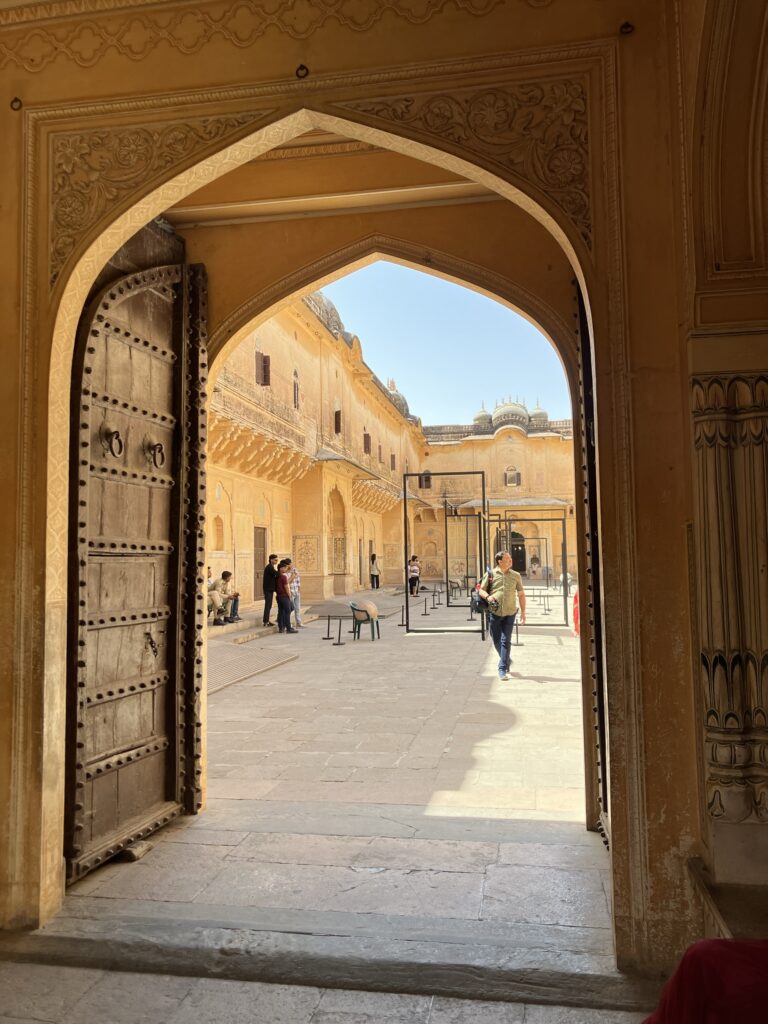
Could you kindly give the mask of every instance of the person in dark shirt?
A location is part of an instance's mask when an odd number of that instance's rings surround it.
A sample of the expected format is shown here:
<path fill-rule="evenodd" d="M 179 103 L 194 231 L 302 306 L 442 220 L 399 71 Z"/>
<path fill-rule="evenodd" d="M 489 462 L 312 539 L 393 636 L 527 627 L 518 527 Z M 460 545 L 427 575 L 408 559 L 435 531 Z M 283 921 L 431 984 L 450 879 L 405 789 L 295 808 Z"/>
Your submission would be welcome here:
<path fill-rule="evenodd" d="M 278 558 L 277 554 L 270 554 L 268 563 L 265 567 L 263 575 L 263 592 L 264 598 L 263 621 L 264 626 L 270 625 L 270 614 L 274 597 L 277 589 L 278 570 L 277 566 Z"/>
<path fill-rule="evenodd" d="M 289 572 L 291 563 L 291 559 L 284 559 L 278 563 L 277 594 L 277 602 L 278 610 L 277 617 L 278 633 L 298 633 L 296 629 L 291 626 L 291 620 L 292 604 L 290 594 Z"/>

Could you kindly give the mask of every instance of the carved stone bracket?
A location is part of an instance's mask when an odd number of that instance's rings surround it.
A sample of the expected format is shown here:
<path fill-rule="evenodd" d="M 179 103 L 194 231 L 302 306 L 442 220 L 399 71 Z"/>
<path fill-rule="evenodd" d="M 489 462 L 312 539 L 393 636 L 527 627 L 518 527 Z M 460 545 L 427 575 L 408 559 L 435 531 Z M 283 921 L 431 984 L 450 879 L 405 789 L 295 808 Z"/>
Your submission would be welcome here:
<path fill-rule="evenodd" d="M 768 500 L 768 464 L 765 453 L 768 446 L 768 373 L 736 376 L 717 375 L 692 378 L 692 399 L 697 478 L 697 553 L 699 594 L 709 594 L 708 601 L 699 600 L 700 677 L 704 695 L 707 804 L 711 817 L 730 822 L 753 820 L 768 822 Z"/>
<path fill-rule="evenodd" d="M 216 117 L 201 117 L 154 124 L 141 123 L 106 129 L 53 133 L 50 142 L 50 181 L 51 204 L 49 231 L 50 273 L 51 284 L 55 283 L 63 264 L 81 238 L 103 217 L 129 200 L 132 193 L 142 190 L 155 179 L 162 181 L 170 169 L 180 169 L 194 157 L 201 156 L 213 145 L 225 146 L 248 127 L 254 127 L 269 117 L 269 111 L 255 111 Z"/>
<path fill-rule="evenodd" d="M 571 218 L 589 249 L 592 245 L 592 216 L 590 191 L 587 83 L 582 78 L 561 78 L 504 85 L 491 88 L 458 90 L 450 94 L 412 94 L 349 102 L 340 107 L 364 115 L 370 123 L 380 122 L 384 126 L 396 125 L 398 134 L 405 132 L 427 142 L 448 142 L 477 154 L 498 167 L 501 175 L 510 180 L 512 175 L 546 195 Z"/>

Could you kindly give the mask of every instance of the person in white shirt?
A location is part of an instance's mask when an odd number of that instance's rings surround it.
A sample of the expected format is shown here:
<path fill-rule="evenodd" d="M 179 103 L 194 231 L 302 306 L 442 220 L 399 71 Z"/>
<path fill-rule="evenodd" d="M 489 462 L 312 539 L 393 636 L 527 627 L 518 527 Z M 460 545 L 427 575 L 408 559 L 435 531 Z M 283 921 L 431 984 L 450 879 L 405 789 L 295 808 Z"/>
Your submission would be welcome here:
<path fill-rule="evenodd" d="M 370 557 L 370 580 L 372 589 L 379 589 L 380 581 L 380 570 L 377 561 L 377 557 L 375 553 L 372 553 Z"/>
<path fill-rule="evenodd" d="M 300 595 L 301 579 L 300 574 L 294 563 L 290 562 L 288 568 L 288 581 L 295 619 L 295 624 L 297 628 L 302 628 L 301 609 L 301 593 Z"/>
<path fill-rule="evenodd" d="M 411 596 L 416 596 L 419 590 L 420 574 L 420 564 L 418 560 L 418 556 L 414 554 L 409 561 L 407 567 L 408 582 Z"/>

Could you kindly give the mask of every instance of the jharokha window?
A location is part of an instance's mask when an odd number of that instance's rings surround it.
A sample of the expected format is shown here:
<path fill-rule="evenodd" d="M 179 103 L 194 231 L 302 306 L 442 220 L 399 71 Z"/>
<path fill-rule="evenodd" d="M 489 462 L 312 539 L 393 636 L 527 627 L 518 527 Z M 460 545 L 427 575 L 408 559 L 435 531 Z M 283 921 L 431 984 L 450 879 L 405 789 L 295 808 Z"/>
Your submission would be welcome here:
<path fill-rule="evenodd" d="M 299 375 L 297 370 L 294 370 L 293 375 L 293 404 L 295 410 L 299 410 L 300 404 L 299 379 Z"/>
<path fill-rule="evenodd" d="M 218 515 L 216 515 L 213 520 L 213 531 L 214 535 L 213 540 L 213 546 L 214 550 L 220 551 L 224 550 L 224 525 L 222 517 Z"/>
<path fill-rule="evenodd" d="M 364 431 L 363 436 L 363 449 L 365 454 L 370 455 L 371 453 L 371 436 L 368 432 Z"/>
<path fill-rule="evenodd" d="M 334 433 L 338 435 L 342 433 L 342 415 L 341 410 L 336 410 L 334 414 Z"/>
<path fill-rule="evenodd" d="M 521 473 L 514 467 L 509 467 L 505 473 L 505 484 L 508 488 L 513 486 L 518 487 L 521 485 Z"/>
<path fill-rule="evenodd" d="M 256 350 L 255 357 L 255 381 L 257 385 L 268 387 L 271 383 L 271 379 L 270 356 Z"/>

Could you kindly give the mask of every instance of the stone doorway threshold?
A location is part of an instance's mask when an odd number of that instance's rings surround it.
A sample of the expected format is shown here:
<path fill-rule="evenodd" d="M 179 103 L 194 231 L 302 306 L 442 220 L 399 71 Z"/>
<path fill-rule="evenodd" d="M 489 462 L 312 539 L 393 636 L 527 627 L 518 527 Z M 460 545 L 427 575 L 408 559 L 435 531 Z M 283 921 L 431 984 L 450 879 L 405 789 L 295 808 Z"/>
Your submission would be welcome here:
<path fill-rule="evenodd" d="M 39 931 L 0 939 L 0 956 L 49 964 L 194 977 L 632 1011 L 652 1010 L 660 986 L 624 976 L 615 967 L 608 899 L 608 858 L 598 837 L 584 830 L 578 647 L 566 630 L 530 631 L 515 654 L 512 680 L 499 682 L 491 645 L 460 634 L 407 636 L 390 621 L 382 623 L 382 641 L 350 640 L 341 649 L 323 641 L 322 619 L 292 636 L 257 641 L 298 657 L 211 695 L 209 707 L 209 798 L 206 812 L 163 830 L 149 853 L 137 863 L 110 863 L 70 889 L 62 914 Z"/>

